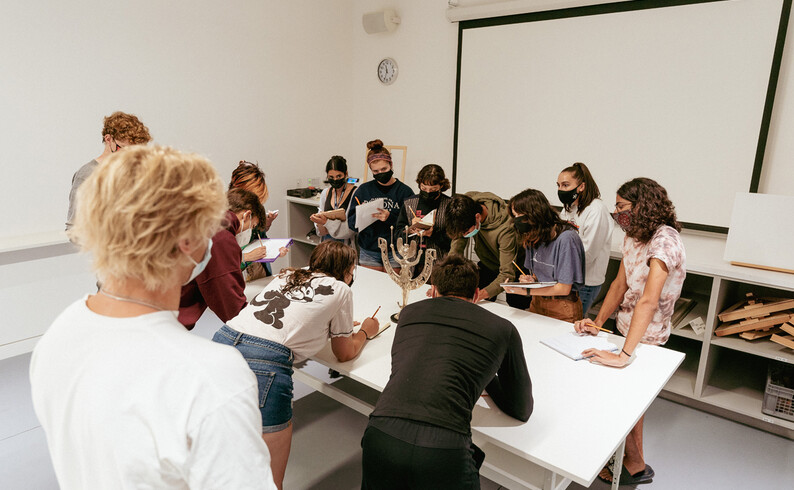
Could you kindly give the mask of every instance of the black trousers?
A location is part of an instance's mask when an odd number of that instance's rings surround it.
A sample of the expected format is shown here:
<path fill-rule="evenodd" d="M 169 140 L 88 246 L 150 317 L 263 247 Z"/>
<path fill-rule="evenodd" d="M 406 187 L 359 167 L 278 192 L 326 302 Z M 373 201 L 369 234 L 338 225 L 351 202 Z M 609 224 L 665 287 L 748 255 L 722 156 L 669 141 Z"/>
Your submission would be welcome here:
<path fill-rule="evenodd" d="M 479 282 L 478 287 L 482 289 L 492 283 L 496 279 L 499 274 L 499 270 L 493 270 L 486 267 L 482 262 L 478 262 L 479 270 Z M 529 296 L 510 294 L 506 294 L 506 300 L 509 306 L 520 309 L 525 310 L 529 308 L 532 298 Z M 492 302 L 495 298 L 490 298 Z"/>
<path fill-rule="evenodd" d="M 480 490 L 479 469 L 485 454 L 473 444 L 468 448 L 445 449 L 416 446 L 389 435 L 374 427 L 368 426 L 362 439 L 363 463 L 362 490 L 412 490 L 416 489 L 439 490 Z"/>

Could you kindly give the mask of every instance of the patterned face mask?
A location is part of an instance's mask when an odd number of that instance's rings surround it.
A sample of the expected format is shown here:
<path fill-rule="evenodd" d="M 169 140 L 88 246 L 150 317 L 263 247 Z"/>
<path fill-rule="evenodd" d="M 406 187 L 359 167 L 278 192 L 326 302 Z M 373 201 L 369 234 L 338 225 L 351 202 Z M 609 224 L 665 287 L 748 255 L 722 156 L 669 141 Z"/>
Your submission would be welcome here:
<path fill-rule="evenodd" d="M 630 209 L 619 212 L 615 212 L 611 213 L 612 217 L 625 233 L 631 225 L 632 219 L 632 213 Z"/>

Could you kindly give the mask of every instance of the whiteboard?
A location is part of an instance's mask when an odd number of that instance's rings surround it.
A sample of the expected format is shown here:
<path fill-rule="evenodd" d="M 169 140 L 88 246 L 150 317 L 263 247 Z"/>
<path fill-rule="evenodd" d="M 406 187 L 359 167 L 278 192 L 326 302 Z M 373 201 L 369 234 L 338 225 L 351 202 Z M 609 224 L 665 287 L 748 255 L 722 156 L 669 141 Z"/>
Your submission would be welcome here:
<path fill-rule="evenodd" d="M 732 0 L 557 18 L 553 14 L 527 14 L 528 22 L 479 27 L 476 21 L 461 24 L 455 175 L 455 192 L 491 191 L 507 199 L 526 188 L 538 188 L 556 205 L 556 180 L 560 171 L 578 160 L 589 166 L 608 206 L 614 201 L 617 187 L 636 176 L 653 178 L 667 189 L 681 221 L 717 227 L 728 227 L 734 194 L 749 191 L 759 143 L 783 0 Z M 597 12 L 590 7 L 555 12 L 569 16 L 571 11 Z"/>
<path fill-rule="evenodd" d="M 726 242 L 724 259 L 729 262 L 769 269 L 794 272 L 794 229 L 785 217 L 794 207 L 794 196 L 789 196 L 749 193 L 736 193 L 729 231 Z"/>

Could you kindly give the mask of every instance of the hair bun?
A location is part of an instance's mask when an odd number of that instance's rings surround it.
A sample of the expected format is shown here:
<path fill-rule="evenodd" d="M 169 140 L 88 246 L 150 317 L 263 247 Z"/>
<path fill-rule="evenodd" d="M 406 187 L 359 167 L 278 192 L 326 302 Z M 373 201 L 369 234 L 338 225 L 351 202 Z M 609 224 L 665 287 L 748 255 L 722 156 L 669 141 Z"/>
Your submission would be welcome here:
<path fill-rule="evenodd" d="M 369 141 L 367 144 L 367 148 L 371 150 L 372 152 L 376 153 L 380 152 L 383 148 L 383 142 L 379 139 L 374 139 L 376 140 Z"/>

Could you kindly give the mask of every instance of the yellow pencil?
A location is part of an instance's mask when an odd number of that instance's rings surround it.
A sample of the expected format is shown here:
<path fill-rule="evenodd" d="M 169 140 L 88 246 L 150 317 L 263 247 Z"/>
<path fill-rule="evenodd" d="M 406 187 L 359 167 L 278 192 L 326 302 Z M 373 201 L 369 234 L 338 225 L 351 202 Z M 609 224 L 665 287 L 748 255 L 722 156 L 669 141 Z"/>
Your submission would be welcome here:
<path fill-rule="evenodd" d="M 526 275 L 524 271 L 518 265 L 515 261 L 512 261 L 513 265 L 517 268 L 522 275 Z"/>
<path fill-rule="evenodd" d="M 361 205 L 360 201 L 357 196 L 354 196 L 358 204 Z"/>
<path fill-rule="evenodd" d="M 599 330 L 604 332 L 612 334 L 614 332 L 612 331 L 599 326 L 596 324 L 591 320 L 587 319 L 586 324 L 589 325 L 597 327 Z"/>

